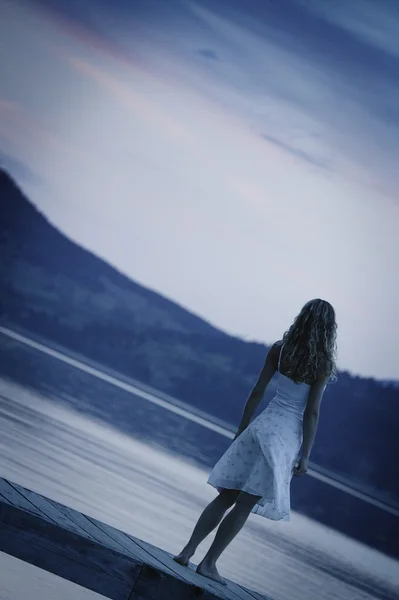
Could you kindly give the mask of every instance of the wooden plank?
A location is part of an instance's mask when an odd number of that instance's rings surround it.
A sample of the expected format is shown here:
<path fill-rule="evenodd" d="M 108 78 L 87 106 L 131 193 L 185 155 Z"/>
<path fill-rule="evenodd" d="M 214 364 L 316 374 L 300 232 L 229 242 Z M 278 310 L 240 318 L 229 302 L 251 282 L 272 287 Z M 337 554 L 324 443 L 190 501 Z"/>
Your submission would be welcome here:
<path fill-rule="evenodd" d="M 261 598 L 257 593 L 246 589 L 227 579 L 227 586 L 225 587 L 197 575 L 195 572 L 196 565 L 190 563 L 190 568 L 180 566 L 173 561 L 171 554 L 141 540 L 136 540 L 138 544 L 142 545 L 149 553 L 153 553 L 153 555 L 175 570 L 175 575 L 179 574 L 185 579 L 190 582 L 201 586 L 205 589 L 213 593 L 217 592 L 221 598 L 228 600 L 269 600 L 265 597 Z"/>
<path fill-rule="evenodd" d="M 258 592 L 244 588 L 243 588 L 237 584 L 234 585 L 236 585 L 243 590 L 244 590 L 255 600 L 272 600 L 267 596 L 263 595 Z"/>
<path fill-rule="evenodd" d="M 184 567 L 173 561 L 171 554 L 144 541 L 133 538 L 137 544 L 148 552 L 153 557 L 171 570 L 175 576 L 180 578 L 192 585 L 201 587 L 206 593 L 213 594 L 223 600 L 241 600 L 241 597 L 236 594 L 233 590 L 229 590 L 227 585 L 226 587 L 205 578 L 195 573 L 195 565 L 190 564 L 190 568 Z"/>
<path fill-rule="evenodd" d="M 132 587 L 136 576 L 135 588 L 131 593 L 130 600 L 165 600 L 177 598 L 183 600 L 198 597 L 225 600 L 267 600 L 267 598 L 229 581 L 225 587 L 200 576 L 195 573 L 195 566 L 183 567 L 174 562 L 171 554 L 97 520 L 42 496 L 13 483 L 0 479 L 0 496 L 1 520 L 0 540 L 4 547 L 3 551 L 11 554 L 90 589 L 98 590 L 105 596 L 105 585 L 112 587 L 110 580 L 114 580 L 114 575 L 104 573 L 108 564 L 107 551 L 112 557 L 119 556 L 123 564 L 130 560 L 136 570 L 128 582 Z M 21 512 L 20 523 L 34 517 L 44 522 L 40 528 L 36 521 L 34 531 L 23 531 L 15 511 L 10 522 L 5 507 Z M 82 551 L 84 559 L 82 563 L 79 547 L 86 548 L 87 544 L 92 544 L 96 550 L 94 562 L 89 556 L 89 564 L 86 564 L 86 551 Z M 62 547 L 63 553 L 59 554 L 59 535 L 74 536 L 74 545 L 71 550 L 68 545 Z M 114 582 L 115 594 L 118 598 L 124 598 L 127 592 L 123 585 Z M 48 536 L 49 527 L 53 527 L 54 541 Z M 101 585 L 90 583 L 93 577 L 101 580 Z M 7 535 L 11 539 L 7 541 L 3 538 Z M 32 550 L 32 545 L 41 551 Z M 27 538 L 33 538 L 33 543 L 29 542 Z M 53 560 L 48 558 L 52 552 Z M 41 537 L 43 531 L 48 533 Z M 56 531 L 63 532 L 57 536 Z M 105 577 L 109 583 L 102 581 Z"/>
<path fill-rule="evenodd" d="M 98 521 L 91 517 L 87 517 L 91 522 L 117 542 L 123 547 L 124 551 L 136 557 L 144 563 L 156 569 L 158 569 L 176 577 L 178 577 L 172 570 L 151 555 L 138 544 L 136 539 L 127 535 L 127 534 L 105 523 Z"/>
<path fill-rule="evenodd" d="M 225 588 L 203 578 L 197 575 L 194 570 L 194 564 L 191 569 L 183 567 L 174 562 L 171 554 L 152 545 L 127 534 L 101 522 L 96 521 L 90 517 L 88 518 L 121 542 L 129 553 L 131 552 L 146 564 L 169 575 L 186 582 L 196 588 L 201 587 L 208 590 L 208 593 L 218 593 L 219 598 L 231 600 L 254 600 L 254 598 L 248 596 L 237 586 L 231 586 L 229 581 L 227 588 L 229 592 Z M 180 597 L 176 595 L 176 598 Z"/>
<path fill-rule="evenodd" d="M 82 514 L 69 507 L 62 505 L 52 500 L 48 500 L 73 521 L 79 524 L 92 538 L 106 546 L 110 547 L 120 552 L 134 557 L 153 568 L 166 572 L 170 575 L 174 574 L 171 570 L 140 547 L 135 540 L 121 531 L 95 519 Z"/>
<path fill-rule="evenodd" d="M 126 553 L 139 559 L 155 568 L 158 568 L 166 572 L 173 573 L 170 569 L 157 560 L 137 544 L 134 539 L 120 531 L 85 515 L 73 509 L 18 485 L 18 484 L 7 482 L 8 489 L 11 490 L 10 497 L 19 506 L 24 509 L 30 508 L 36 510 L 36 514 L 41 515 L 45 515 L 47 519 L 58 524 L 63 527 L 87 537 L 119 552 Z"/>
<path fill-rule="evenodd" d="M 40 495 L 17 484 L 9 482 L 12 487 L 23 497 L 44 514 L 45 514 L 48 520 L 68 530 L 89 538 L 95 541 L 99 541 L 87 534 L 80 526 L 70 519 L 49 500 L 43 496 Z"/>
<path fill-rule="evenodd" d="M 109 536 L 104 533 L 85 515 L 69 507 L 60 504 L 53 500 L 48 500 L 72 522 L 81 528 L 87 536 L 96 541 L 119 552 L 126 554 L 126 549 L 119 543 Z"/>
<path fill-rule="evenodd" d="M 73 532 L 62 528 L 44 519 L 3 502 L 0 502 L 0 550 L 13 556 L 105 596 L 113 600 L 127 600 L 132 597 L 131 592 L 141 570 L 142 562 L 105 547 Z"/>
<path fill-rule="evenodd" d="M 157 571 L 153 576 L 148 567 L 144 566 L 136 582 L 131 595 L 130 600 L 219 600 L 223 597 L 218 593 L 213 593 L 195 585 L 186 582 L 164 572 Z"/>
<path fill-rule="evenodd" d="M 261 596 L 260 594 L 249 589 L 245 588 L 234 582 L 229 580 L 228 583 L 228 588 L 236 593 L 238 597 L 239 597 L 243 600 L 272 600 L 265 596 Z"/>
<path fill-rule="evenodd" d="M 223 597 L 229 600 L 254 600 L 254 597 L 248 597 L 244 591 L 243 588 L 239 588 L 235 583 L 230 580 L 226 579 L 227 584 L 225 587 L 215 583 L 210 585 L 214 588 L 215 584 L 222 593 L 223 593 Z M 201 576 L 201 585 L 203 585 L 203 579 Z"/>
<path fill-rule="evenodd" d="M 172 570 L 151 555 L 141 547 L 137 543 L 134 539 L 123 532 L 93 518 L 83 514 L 71 508 L 60 504 L 52 499 L 47 499 L 50 503 L 67 517 L 72 523 L 76 523 L 91 538 L 102 544 L 115 550 L 135 557 L 144 563 L 154 568 L 165 572 L 170 575 L 174 574 Z"/>
<path fill-rule="evenodd" d="M 62 521 L 62 526 L 69 530 L 87 537 L 117 551 L 124 553 L 124 548 L 119 544 L 101 534 L 88 518 L 76 511 L 15 484 L 0 478 L 0 497 L 3 496 L 12 505 L 42 517 L 51 522 L 56 522 L 61 524 L 60 513 L 54 513 L 53 508 L 49 509 L 48 502 L 68 519 Z M 43 512 L 51 513 L 53 519 Z M 37 507 L 41 506 L 42 510 Z"/>
<path fill-rule="evenodd" d="M 44 517 L 48 520 L 46 515 L 17 491 L 8 481 L 0 478 L 0 493 L 3 498 L 5 502 L 13 506 L 16 506 L 26 511 L 36 515 Z"/>
<path fill-rule="evenodd" d="M 131 539 L 125 534 L 94 520 L 71 508 L 61 504 L 53 500 L 40 495 L 17 484 L 8 482 L 9 487 L 14 493 L 13 497 L 10 494 L 10 499 L 16 501 L 21 508 L 31 507 L 36 510 L 38 515 L 45 515 L 47 519 L 69 530 L 84 536 L 105 546 L 113 549 L 124 554 L 128 554 L 156 568 L 167 570 L 163 565 L 154 559 Z"/>

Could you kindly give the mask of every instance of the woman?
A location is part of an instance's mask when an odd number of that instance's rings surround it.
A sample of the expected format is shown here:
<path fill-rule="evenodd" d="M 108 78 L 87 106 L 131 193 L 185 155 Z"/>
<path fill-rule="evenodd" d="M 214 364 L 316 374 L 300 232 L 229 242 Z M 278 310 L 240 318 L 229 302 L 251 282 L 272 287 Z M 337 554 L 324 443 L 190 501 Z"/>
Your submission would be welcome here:
<path fill-rule="evenodd" d="M 334 310 L 330 303 L 316 298 L 305 305 L 281 341 L 275 343 L 268 352 L 262 371 L 246 403 L 241 422 L 233 442 L 212 470 L 207 482 L 219 491 L 219 495 L 207 506 L 201 515 L 188 542 L 180 554 L 173 559 L 180 564 L 187 565 L 200 543 L 220 524 L 214 540 L 207 553 L 197 568 L 197 573 L 221 583 L 226 583 L 217 571 L 216 562 L 222 553 L 242 528 L 251 512 L 275 520 L 290 521 L 290 483 L 293 474 L 299 476 L 306 473 L 318 422 L 320 405 L 328 380 L 335 377 L 336 322 Z M 277 370 L 278 384 L 276 394 L 264 411 L 251 422 L 253 415 L 259 404 L 269 383 Z M 223 520 L 226 510 L 234 506 L 231 510 Z"/>

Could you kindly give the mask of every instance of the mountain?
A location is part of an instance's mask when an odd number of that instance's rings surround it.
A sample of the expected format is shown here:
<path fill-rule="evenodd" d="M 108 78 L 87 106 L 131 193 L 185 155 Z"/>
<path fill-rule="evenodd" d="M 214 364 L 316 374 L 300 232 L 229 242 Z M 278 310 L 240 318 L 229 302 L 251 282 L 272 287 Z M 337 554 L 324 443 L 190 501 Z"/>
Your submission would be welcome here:
<path fill-rule="evenodd" d="M 237 425 L 246 399 L 263 363 L 268 348 L 262 344 L 247 342 L 224 333 L 178 305 L 131 280 L 103 261 L 64 236 L 33 206 L 6 172 L 0 170 L 0 319 L 37 334 L 186 402 L 223 420 Z M 345 371 L 339 373 L 338 382 L 327 388 L 312 458 L 314 462 L 347 478 L 362 487 L 399 502 L 399 486 L 396 470 L 392 467 L 393 457 L 399 455 L 399 388 L 393 384 L 355 376 Z M 272 384 L 267 397 L 274 393 Z"/>

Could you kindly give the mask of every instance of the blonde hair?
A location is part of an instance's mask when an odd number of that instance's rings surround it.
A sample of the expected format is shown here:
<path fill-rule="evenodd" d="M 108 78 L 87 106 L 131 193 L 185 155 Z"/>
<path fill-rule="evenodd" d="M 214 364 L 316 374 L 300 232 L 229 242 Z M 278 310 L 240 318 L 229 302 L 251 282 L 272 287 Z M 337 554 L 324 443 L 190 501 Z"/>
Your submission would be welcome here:
<path fill-rule="evenodd" d="M 315 299 L 306 303 L 295 319 L 289 330 L 284 333 L 282 342 L 284 346 L 282 361 L 286 374 L 294 381 L 298 383 L 302 382 L 311 383 L 320 376 L 324 376 L 331 381 L 336 381 L 336 335 L 337 327 L 334 309 L 330 303 L 320 299 Z"/>

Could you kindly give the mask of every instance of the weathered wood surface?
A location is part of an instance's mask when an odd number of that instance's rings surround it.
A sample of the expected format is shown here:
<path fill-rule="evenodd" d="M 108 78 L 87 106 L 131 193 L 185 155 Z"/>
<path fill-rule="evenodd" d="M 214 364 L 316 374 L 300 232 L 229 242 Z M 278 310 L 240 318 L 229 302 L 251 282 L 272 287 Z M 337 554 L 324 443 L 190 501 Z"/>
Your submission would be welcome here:
<path fill-rule="evenodd" d="M 210 581 L 196 574 L 193 568 L 186 568 L 175 563 L 169 553 L 114 528 L 9 481 L 0 478 L 0 550 L 114 600 L 186 600 L 198 598 L 205 600 L 268 600 L 263 596 L 229 581 L 226 587 Z"/>

